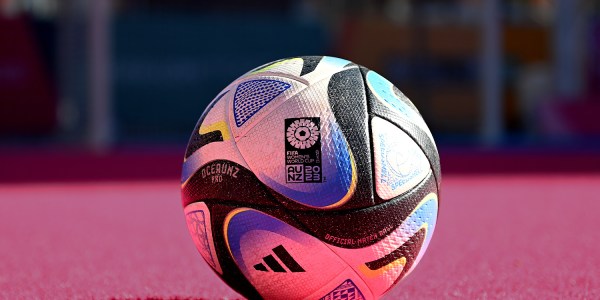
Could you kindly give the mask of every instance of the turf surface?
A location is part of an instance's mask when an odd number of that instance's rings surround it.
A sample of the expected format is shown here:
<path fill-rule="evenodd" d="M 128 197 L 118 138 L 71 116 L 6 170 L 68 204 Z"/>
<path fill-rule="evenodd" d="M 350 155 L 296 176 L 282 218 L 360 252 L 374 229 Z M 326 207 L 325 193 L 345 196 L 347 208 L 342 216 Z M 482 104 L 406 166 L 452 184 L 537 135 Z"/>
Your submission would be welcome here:
<path fill-rule="evenodd" d="M 186 229 L 181 206 L 178 181 L 149 181 L 131 182 L 70 183 L 66 182 L 40 184 L 24 183 L 0 184 L 0 299 L 40 298 L 65 299 L 155 298 L 228 299 L 240 297 L 218 279 L 196 251 Z M 429 250 L 414 272 L 387 295 L 384 299 L 495 298 L 526 299 L 546 299 L 567 298 L 600 299 L 600 236 L 597 231 L 600 226 L 600 175 L 505 175 L 498 176 L 444 176 L 439 221 Z"/>

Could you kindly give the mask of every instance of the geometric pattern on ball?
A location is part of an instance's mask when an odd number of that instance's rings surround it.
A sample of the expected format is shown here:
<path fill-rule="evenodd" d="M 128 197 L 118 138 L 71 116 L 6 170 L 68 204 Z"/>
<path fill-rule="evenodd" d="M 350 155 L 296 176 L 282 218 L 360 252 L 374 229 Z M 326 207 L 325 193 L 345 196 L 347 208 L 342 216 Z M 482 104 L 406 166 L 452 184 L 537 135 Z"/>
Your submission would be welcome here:
<path fill-rule="evenodd" d="M 275 80 L 261 79 L 263 80 L 254 80 L 246 81 L 238 85 L 234 97 L 234 114 L 237 127 L 241 126 L 257 112 L 272 100 L 289 88 L 290 88 L 290 84 Z"/>
<path fill-rule="evenodd" d="M 357 287 L 352 281 L 353 280 L 348 279 L 335 289 L 327 295 L 319 299 L 322 300 L 340 300 L 344 299 L 353 300 L 364 300 L 365 298 L 361 291 Z"/>
<path fill-rule="evenodd" d="M 376 190 L 377 194 L 383 199 L 388 200 L 398 196 L 413 188 L 419 183 L 424 180 L 429 172 L 430 168 L 429 162 L 417 144 L 415 144 L 409 136 L 393 124 L 379 117 L 374 117 L 371 122 L 374 153 L 374 167 Z"/>
<path fill-rule="evenodd" d="M 210 213 L 205 203 L 201 202 L 197 202 L 187 206 L 185 209 L 186 220 L 188 228 L 200 254 L 211 267 L 221 275 L 223 272 L 217 258 L 217 256 L 213 240 Z"/>
<path fill-rule="evenodd" d="M 225 282 L 246 297 L 272 299 L 378 299 L 410 273 L 422 258 L 432 238 L 438 213 L 441 176 L 437 149 L 430 132 L 414 105 L 395 87 L 379 74 L 346 60 L 323 56 L 286 58 L 263 65 L 236 79 L 219 94 L 202 115 L 190 138 L 182 170 L 182 197 L 188 229 L 201 256 Z"/>

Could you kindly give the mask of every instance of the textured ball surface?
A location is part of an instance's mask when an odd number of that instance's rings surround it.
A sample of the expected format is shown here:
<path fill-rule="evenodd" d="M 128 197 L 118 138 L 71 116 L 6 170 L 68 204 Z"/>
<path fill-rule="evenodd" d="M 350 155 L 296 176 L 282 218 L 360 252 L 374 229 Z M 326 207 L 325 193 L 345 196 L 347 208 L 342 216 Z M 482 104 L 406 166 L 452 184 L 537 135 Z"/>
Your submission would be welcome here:
<path fill-rule="evenodd" d="M 211 103 L 199 119 L 188 144 L 182 171 L 182 198 L 188 228 L 200 254 L 221 278 L 239 293 L 251 299 L 377 299 L 413 270 L 425 252 L 434 231 L 437 217 L 441 177 L 438 152 L 430 132 L 416 108 L 397 88 L 377 73 L 346 60 L 332 57 L 311 56 L 279 60 L 254 69 L 232 82 Z"/>

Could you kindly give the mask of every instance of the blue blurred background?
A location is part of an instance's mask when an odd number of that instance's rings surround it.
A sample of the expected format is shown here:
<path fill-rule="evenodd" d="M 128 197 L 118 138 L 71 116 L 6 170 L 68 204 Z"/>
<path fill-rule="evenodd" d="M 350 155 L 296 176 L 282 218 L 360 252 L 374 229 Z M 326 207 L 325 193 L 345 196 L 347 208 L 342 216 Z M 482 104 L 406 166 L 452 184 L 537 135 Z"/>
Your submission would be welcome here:
<path fill-rule="evenodd" d="M 36 163 L 49 166 L 71 165 L 74 170 L 80 165 L 96 159 L 91 169 L 105 167 L 107 175 L 123 172 L 113 158 L 128 152 L 134 158 L 144 153 L 172 172 L 176 172 L 190 133 L 205 106 L 228 83 L 251 68 L 280 58 L 303 55 L 331 55 L 348 59 L 381 73 L 400 88 L 419 108 L 432 131 L 450 169 L 485 164 L 489 158 L 496 158 L 496 165 L 503 166 L 502 153 L 526 153 L 522 163 L 549 151 L 558 160 L 585 155 L 578 163 L 593 168 L 599 166 L 600 134 L 600 1 L 574 0 L 444 0 L 351 0 L 347 1 L 285 0 L 254 1 L 132 0 L 93 1 L 75 0 L 0 0 L 0 158 L 5 166 L 1 171 L 3 179 L 35 177 L 32 171 L 19 171 L 19 164 L 33 164 L 31 157 L 47 155 L 47 159 Z M 472 153 L 492 153 L 476 163 L 468 160 Z M 160 173 L 159 167 L 145 169 L 136 164 L 139 174 Z M 72 177 L 84 176 L 66 166 L 62 169 Z M 112 155 L 114 166 L 102 159 Z M 176 164 L 164 157 L 178 157 Z M 545 164 L 541 162 L 530 167 L 537 168 Z"/>

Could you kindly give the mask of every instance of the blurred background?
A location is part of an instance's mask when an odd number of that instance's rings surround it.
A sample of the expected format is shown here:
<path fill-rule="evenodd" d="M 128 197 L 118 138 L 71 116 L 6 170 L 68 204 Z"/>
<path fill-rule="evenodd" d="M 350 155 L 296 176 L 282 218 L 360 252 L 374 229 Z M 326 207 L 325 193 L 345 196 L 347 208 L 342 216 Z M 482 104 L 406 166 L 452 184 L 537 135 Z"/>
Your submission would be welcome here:
<path fill-rule="evenodd" d="M 584 0 L 376 0 L 321 1 L 311 0 L 228 1 L 158 0 L 0 0 L 0 180 L 131 178 L 177 177 L 187 140 L 203 109 L 223 87 L 251 68 L 284 57 L 307 55 L 331 55 L 345 58 L 379 72 L 400 88 L 417 105 L 431 129 L 441 150 L 443 171 L 497 171 L 600 170 L 600 1 Z"/>

